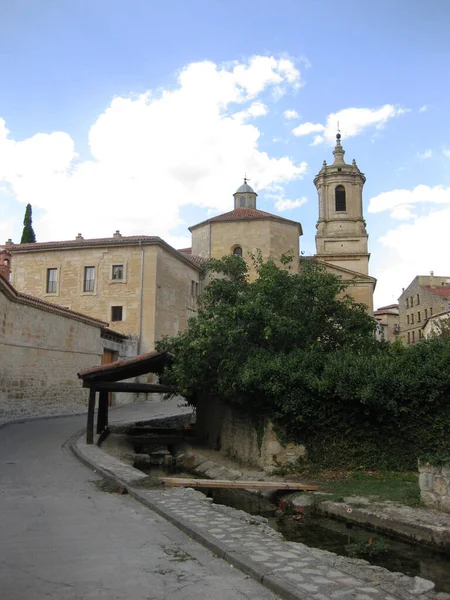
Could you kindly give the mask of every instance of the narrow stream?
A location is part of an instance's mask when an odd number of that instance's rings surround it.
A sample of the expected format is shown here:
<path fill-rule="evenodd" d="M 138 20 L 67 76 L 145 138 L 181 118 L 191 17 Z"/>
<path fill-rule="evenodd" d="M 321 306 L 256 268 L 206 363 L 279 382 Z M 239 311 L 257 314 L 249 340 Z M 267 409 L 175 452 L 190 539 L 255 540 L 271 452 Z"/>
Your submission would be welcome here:
<path fill-rule="evenodd" d="M 277 530 L 289 541 L 300 542 L 308 546 L 330 551 L 343 556 L 349 556 L 349 550 L 357 548 L 365 548 L 371 543 L 382 546 L 384 551 L 370 556 L 364 552 L 358 556 L 374 565 L 383 567 L 391 571 L 400 572 L 410 576 L 419 576 L 434 582 L 438 591 L 450 593 L 450 556 L 440 553 L 419 545 L 395 539 L 356 525 L 351 526 L 346 522 L 328 518 L 306 508 L 303 512 L 303 517 L 300 521 L 292 514 L 275 517 L 276 506 L 264 498 L 241 490 L 211 489 L 199 488 L 199 491 L 212 498 L 215 503 L 222 504 L 241 510 L 253 515 L 260 515 L 267 518 L 270 526 Z"/>
<path fill-rule="evenodd" d="M 287 541 L 299 542 L 311 547 L 322 549 L 344 556 L 364 559 L 374 565 L 380 566 L 394 572 L 400 572 L 410 576 L 419 576 L 434 582 L 437 591 L 450 593 L 450 556 L 417 544 L 408 542 L 384 535 L 372 530 L 343 521 L 323 516 L 313 509 L 307 507 L 299 514 L 286 513 L 276 517 L 277 506 L 264 497 L 243 490 L 206 488 L 197 489 L 218 504 L 222 504 L 255 515 L 266 517 L 270 526 L 281 533 Z M 139 466 L 141 470 L 156 476 L 173 475 L 193 478 L 192 474 L 182 473 L 177 469 L 164 470 L 160 467 L 143 468 Z"/>

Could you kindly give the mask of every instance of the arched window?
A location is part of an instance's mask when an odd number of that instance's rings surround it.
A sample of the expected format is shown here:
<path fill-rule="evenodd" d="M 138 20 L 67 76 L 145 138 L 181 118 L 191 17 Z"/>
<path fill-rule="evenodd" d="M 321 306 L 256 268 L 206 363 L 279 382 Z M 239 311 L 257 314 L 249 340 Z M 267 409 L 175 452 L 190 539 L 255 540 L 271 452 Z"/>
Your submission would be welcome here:
<path fill-rule="evenodd" d="M 233 250 L 233 254 L 238 256 L 242 257 L 242 248 L 240 246 L 236 246 Z"/>
<path fill-rule="evenodd" d="M 245 207 L 245 198 L 246 197 L 242 196 L 240 198 L 240 207 Z"/>
<path fill-rule="evenodd" d="M 335 208 L 336 212 L 339 212 L 346 211 L 346 194 L 344 186 L 340 185 L 338 185 L 335 189 Z"/>

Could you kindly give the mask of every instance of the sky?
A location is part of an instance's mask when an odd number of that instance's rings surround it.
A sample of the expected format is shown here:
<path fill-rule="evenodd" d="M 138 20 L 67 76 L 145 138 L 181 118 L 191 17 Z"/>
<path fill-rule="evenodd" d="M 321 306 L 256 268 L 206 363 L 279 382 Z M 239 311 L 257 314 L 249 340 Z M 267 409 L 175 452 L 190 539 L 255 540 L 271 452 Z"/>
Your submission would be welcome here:
<path fill-rule="evenodd" d="M 354 159 L 367 178 L 364 190 L 364 211 L 369 236 L 370 274 L 376 278 L 375 307 L 393 303 L 417 274 L 450 275 L 450 41 L 450 2 L 446 0 L 276 0 L 56 0 L 1 0 L 0 5 L 0 243 L 20 240 L 26 203 L 31 203 L 37 241 L 74 239 L 79 232 L 86 238 L 109 237 L 118 229 L 124 235 L 158 235 L 177 248 L 190 246 L 189 226 L 233 208 L 233 195 L 246 173 L 258 195 L 258 208 L 302 223 L 301 252 L 314 255 L 318 202 L 313 180 L 325 158 L 330 164 L 338 121 L 347 163 Z"/>

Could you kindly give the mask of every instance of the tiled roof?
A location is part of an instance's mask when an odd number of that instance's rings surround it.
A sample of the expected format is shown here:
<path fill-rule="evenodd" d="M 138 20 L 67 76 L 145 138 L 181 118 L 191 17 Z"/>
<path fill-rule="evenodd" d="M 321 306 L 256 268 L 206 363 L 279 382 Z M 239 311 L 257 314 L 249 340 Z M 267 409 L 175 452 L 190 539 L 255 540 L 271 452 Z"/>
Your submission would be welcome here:
<path fill-rule="evenodd" d="M 267 212 L 252 208 L 238 208 L 233 210 L 211 218 L 189 228 L 190 231 L 203 224 L 226 221 L 255 220 L 261 220 L 270 219 L 292 224 L 300 228 L 301 233 L 302 231 L 300 222 L 293 221 Z"/>
<path fill-rule="evenodd" d="M 202 266 L 204 263 L 208 262 L 209 259 L 198 255 L 186 254 L 185 256 L 192 262 L 197 265 Z"/>
<path fill-rule="evenodd" d="M 166 364 L 170 361 L 170 356 L 168 352 L 161 352 L 153 351 L 151 352 L 134 357 L 85 369 L 78 373 L 79 378 L 85 380 L 117 381 L 135 376 L 143 375 L 150 372 L 155 373 L 162 373 Z"/>
<path fill-rule="evenodd" d="M 156 236 L 139 236 L 130 236 L 103 238 L 80 239 L 61 241 L 56 241 L 42 242 L 23 244 L 13 244 L 4 248 L 11 252 L 15 252 L 25 250 L 33 250 L 37 251 L 43 249 L 75 247 L 97 246 L 100 245 L 130 245 L 142 242 L 163 242 L 163 240 Z"/>
<path fill-rule="evenodd" d="M 389 305 L 383 306 L 377 309 L 376 312 L 385 310 L 394 309 L 399 309 L 399 305 L 397 304 L 393 304 Z"/>
<path fill-rule="evenodd" d="M 55 314 L 58 314 L 76 319 L 102 328 L 107 327 L 108 323 L 85 314 L 70 310 L 70 309 L 62 307 L 56 304 L 50 303 L 41 299 L 25 293 L 19 292 L 5 279 L 0 274 L 0 289 L 3 288 L 7 292 L 14 301 L 36 307 Z"/>
<path fill-rule="evenodd" d="M 445 298 L 450 298 L 450 285 L 445 286 L 434 287 L 428 286 L 423 286 L 426 290 L 438 296 Z"/>
<path fill-rule="evenodd" d="M 190 247 L 188 248 L 178 249 L 178 252 L 185 254 L 191 254 L 192 252 L 192 248 Z"/>

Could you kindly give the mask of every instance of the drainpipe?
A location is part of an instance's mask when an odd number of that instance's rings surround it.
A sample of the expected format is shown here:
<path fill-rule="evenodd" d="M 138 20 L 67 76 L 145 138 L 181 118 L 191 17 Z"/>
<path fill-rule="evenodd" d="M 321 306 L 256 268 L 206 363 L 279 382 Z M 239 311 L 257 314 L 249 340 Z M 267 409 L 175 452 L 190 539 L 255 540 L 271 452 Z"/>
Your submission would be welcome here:
<path fill-rule="evenodd" d="M 139 321 L 139 336 L 138 341 L 137 354 L 139 355 L 141 354 L 142 340 L 143 311 L 143 290 L 144 268 L 144 249 L 142 245 L 142 241 L 140 239 L 139 244 L 141 251 L 141 265 L 140 288 L 140 298 Z"/>

